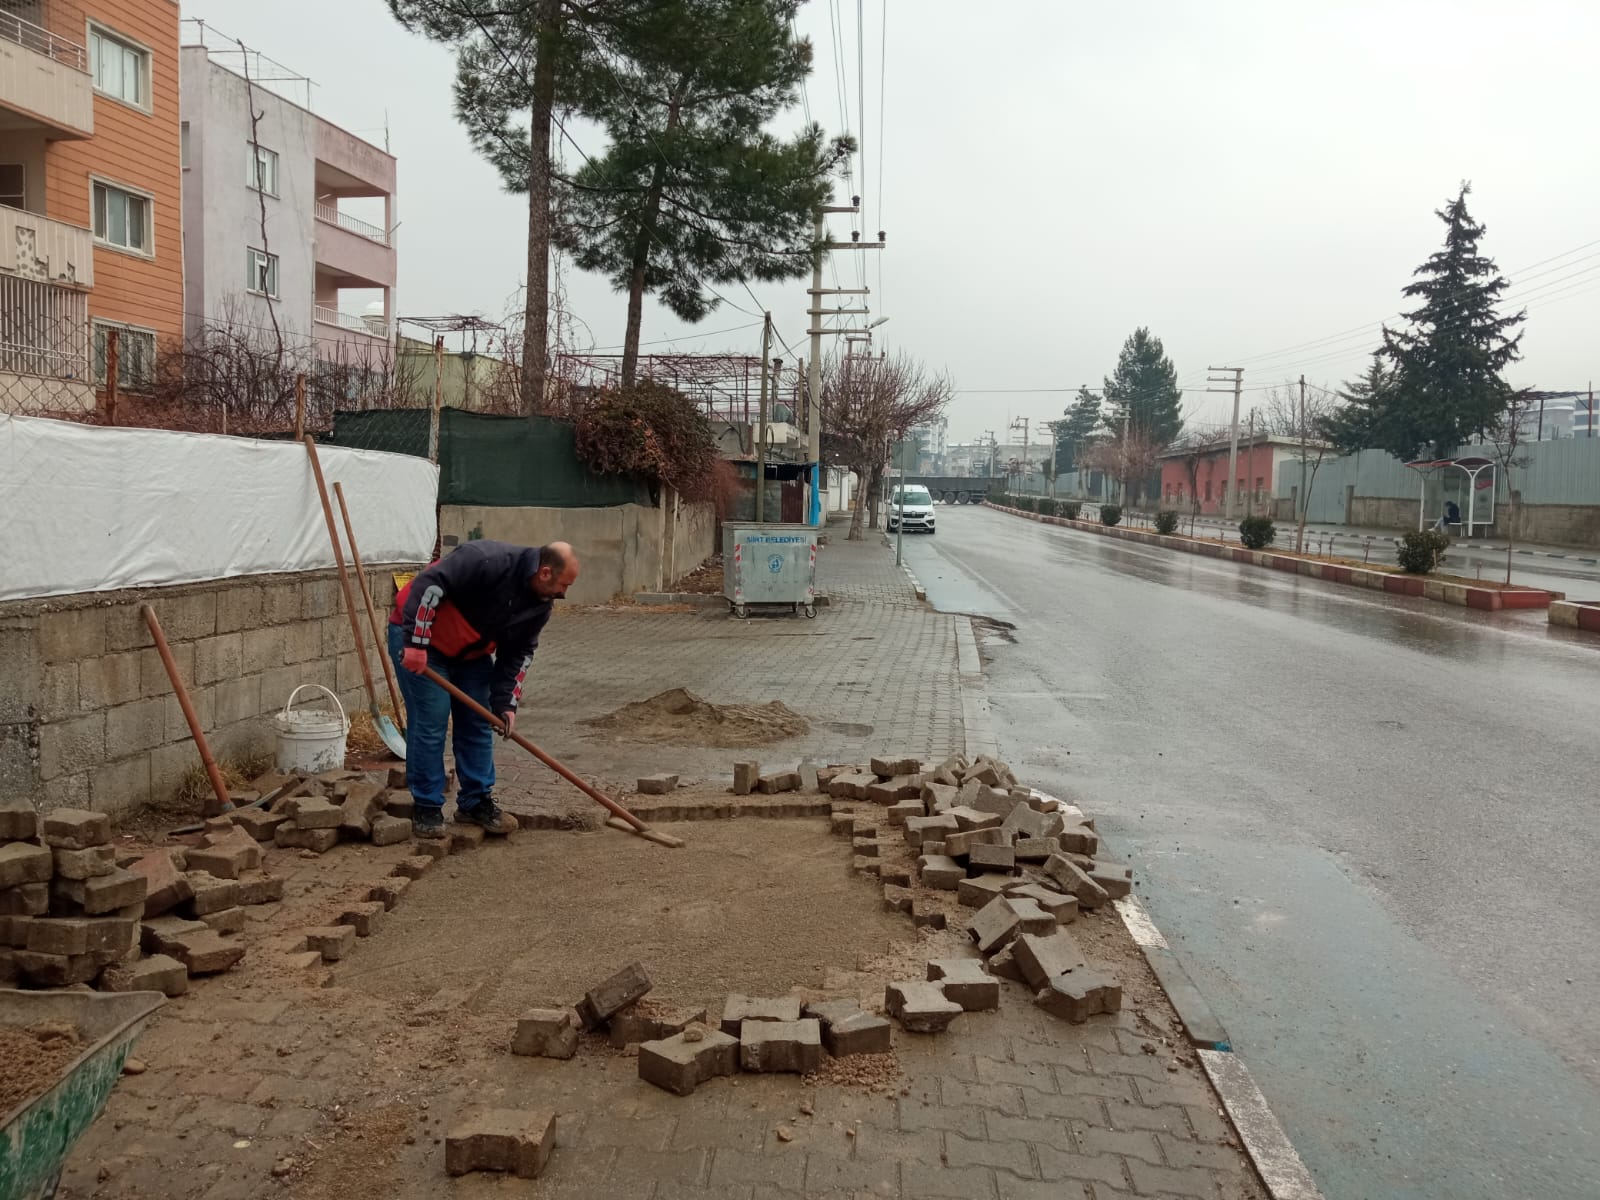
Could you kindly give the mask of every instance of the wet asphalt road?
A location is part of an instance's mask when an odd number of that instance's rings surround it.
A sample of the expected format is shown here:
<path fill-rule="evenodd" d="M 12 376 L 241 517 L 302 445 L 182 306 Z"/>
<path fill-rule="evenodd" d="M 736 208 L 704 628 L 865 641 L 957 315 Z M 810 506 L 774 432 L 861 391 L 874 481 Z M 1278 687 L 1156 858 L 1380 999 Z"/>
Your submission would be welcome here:
<path fill-rule="evenodd" d="M 1600 639 L 1547 628 L 1543 614 L 1478 614 L 1041 525 L 981 508 L 940 506 L 938 535 L 906 539 L 906 558 L 937 607 L 1013 622 L 1015 641 L 982 637 L 1001 748 L 1029 779 L 1095 810 L 1115 852 L 1134 863 L 1144 901 L 1218 1015 L 1328 1198 L 1594 1200 L 1600 1183 Z"/>

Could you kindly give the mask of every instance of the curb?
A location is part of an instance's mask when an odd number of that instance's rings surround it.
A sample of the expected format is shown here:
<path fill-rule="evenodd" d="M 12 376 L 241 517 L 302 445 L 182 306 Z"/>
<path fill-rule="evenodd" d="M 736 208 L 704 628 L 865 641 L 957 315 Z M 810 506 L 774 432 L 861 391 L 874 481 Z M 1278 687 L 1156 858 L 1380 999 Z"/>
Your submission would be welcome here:
<path fill-rule="evenodd" d="M 1207 1074 L 1272 1200 L 1323 1200 L 1322 1195 L 1244 1064 L 1232 1050 L 1228 1035 L 1136 894 L 1131 894 L 1112 903 L 1177 1013 Z M 960 679 L 967 750 L 999 755 L 974 627 L 970 619 L 956 620 L 958 674 Z"/>
<path fill-rule="evenodd" d="M 925 602 L 927 598 L 926 591 L 908 565 L 902 563 L 900 567 L 909 580 L 913 588 L 917 600 Z"/>

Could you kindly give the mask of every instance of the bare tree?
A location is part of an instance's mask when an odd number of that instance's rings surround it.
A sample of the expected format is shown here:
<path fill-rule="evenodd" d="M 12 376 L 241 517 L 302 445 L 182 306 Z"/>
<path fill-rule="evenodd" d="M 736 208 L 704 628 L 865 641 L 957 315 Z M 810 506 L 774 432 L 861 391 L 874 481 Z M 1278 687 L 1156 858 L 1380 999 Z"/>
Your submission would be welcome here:
<path fill-rule="evenodd" d="M 1201 508 L 1199 481 L 1201 464 L 1228 443 L 1229 433 L 1221 430 L 1208 431 L 1193 429 L 1182 435 L 1176 447 L 1181 453 L 1181 460 L 1189 483 L 1190 525 L 1190 536 L 1194 536 L 1196 521 Z"/>
<path fill-rule="evenodd" d="M 858 499 L 847 540 L 862 540 L 864 508 L 871 505 L 871 524 L 875 527 L 885 468 L 895 442 L 906 436 L 909 430 L 941 415 L 953 395 L 953 384 L 946 374 L 932 372 L 924 363 L 902 352 L 892 357 L 845 356 L 827 360 L 822 371 L 821 426 L 826 460 L 854 471 L 858 480 Z"/>
<path fill-rule="evenodd" d="M 1334 448 L 1331 438 L 1331 422 L 1344 402 L 1338 392 L 1325 386 L 1308 385 L 1302 375 L 1297 382 L 1286 381 L 1266 393 L 1262 407 L 1264 429 L 1268 434 L 1292 439 L 1295 443 L 1290 453 L 1300 464 L 1300 481 L 1296 498 L 1296 553 L 1303 551 L 1310 503 L 1316 477 L 1325 458 Z"/>
<path fill-rule="evenodd" d="M 1117 481 L 1121 488 L 1120 500 L 1125 506 L 1131 493 L 1136 500 L 1142 495 L 1142 485 L 1157 464 L 1159 455 L 1165 448 L 1165 444 L 1152 435 L 1137 428 L 1130 427 L 1127 431 L 1118 429 L 1110 436 L 1084 449 L 1079 457 L 1085 464 Z"/>
<path fill-rule="evenodd" d="M 1507 492 L 1507 512 L 1506 585 L 1511 583 L 1519 493 L 1514 484 L 1513 470 L 1527 465 L 1528 457 L 1520 452 L 1535 401 L 1532 391 L 1527 388 L 1509 392 L 1505 409 L 1486 433 L 1498 474 L 1504 473 Z"/>

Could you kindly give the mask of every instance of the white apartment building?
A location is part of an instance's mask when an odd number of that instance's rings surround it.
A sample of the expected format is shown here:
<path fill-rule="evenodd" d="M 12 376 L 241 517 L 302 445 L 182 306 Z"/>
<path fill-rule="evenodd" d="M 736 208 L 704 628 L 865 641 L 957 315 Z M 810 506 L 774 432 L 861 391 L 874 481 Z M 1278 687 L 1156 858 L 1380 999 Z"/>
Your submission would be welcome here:
<path fill-rule="evenodd" d="M 263 339 L 272 338 L 273 314 L 288 346 L 313 344 L 318 360 L 376 364 L 392 355 L 397 256 L 394 239 L 397 166 L 394 156 L 331 123 L 278 92 L 246 79 L 240 55 L 189 43 L 181 49 L 180 89 L 186 335 L 192 338 L 206 325 L 244 329 Z M 365 198 L 362 218 L 348 211 L 354 199 Z M 252 54 L 251 62 L 277 66 Z"/>

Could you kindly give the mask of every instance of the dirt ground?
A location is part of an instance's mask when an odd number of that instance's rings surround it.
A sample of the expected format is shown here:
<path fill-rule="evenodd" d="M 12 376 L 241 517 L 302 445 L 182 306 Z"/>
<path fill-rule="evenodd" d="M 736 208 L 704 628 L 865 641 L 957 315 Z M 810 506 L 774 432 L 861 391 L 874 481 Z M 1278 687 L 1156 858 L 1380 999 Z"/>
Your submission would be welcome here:
<path fill-rule="evenodd" d="M 65 1068 L 82 1050 L 81 1037 L 73 1026 L 57 1022 L 50 1022 L 28 1027 L 0 1026 L 0 1114 L 8 1113 L 52 1086 Z"/>
<path fill-rule="evenodd" d="M 820 987 L 828 967 L 855 967 L 859 958 L 882 953 L 911 934 L 909 921 L 881 908 L 880 888 L 863 876 L 852 877 L 838 841 L 829 837 L 821 820 L 746 819 L 658 825 L 687 842 L 683 849 L 669 849 L 607 829 L 564 836 L 527 837 L 467 859 L 447 860 L 441 870 L 451 886 L 418 889 L 338 972 L 339 983 L 389 999 L 418 1001 L 442 989 L 471 989 L 470 1011 L 513 1018 L 526 1008 L 569 1006 L 614 970 L 638 959 L 656 984 L 650 998 L 668 1004 L 708 1005 L 716 1014 L 728 992 L 780 996 L 796 986 Z"/>
<path fill-rule="evenodd" d="M 730 748 L 756 746 L 804 734 L 810 728 L 806 719 L 778 700 L 763 704 L 713 704 L 684 689 L 675 688 L 584 722 L 588 726 L 631 740 Z"/>

